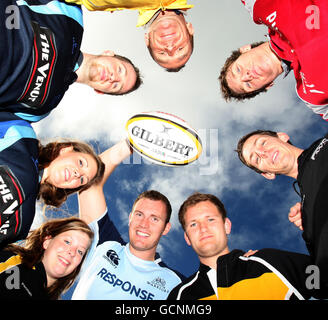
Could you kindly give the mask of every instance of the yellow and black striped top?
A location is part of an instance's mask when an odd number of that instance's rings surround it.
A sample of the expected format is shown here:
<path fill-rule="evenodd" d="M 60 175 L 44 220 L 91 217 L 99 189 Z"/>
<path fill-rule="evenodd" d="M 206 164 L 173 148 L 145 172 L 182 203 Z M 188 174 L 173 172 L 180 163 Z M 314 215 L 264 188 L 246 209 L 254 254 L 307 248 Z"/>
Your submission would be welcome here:
<path fill-rule="evenodd" d="M 311 265 L 310 257 L 306 255 L 272 249 L 264 249 L 258 251 L 256 254 L 247 258 L 243 256 L 244 252 L 240 250 L 234 250 L 228 254 L 218 258 L 217 263 L 217 271 L 201 263 L 198 271 L 172 290 L 167 300 L 280 300 L 309 299 L 311 296 L 319 298 L 321 293 L 316 290 L 306 287 L 306 280 L 309 275 L 306 271 L 307 266 Z"/>
<path fill-rule="evenodd" d="M 49 299 L 46 290 L 47 282 L 46 273 L 43 264 L 41 263 L 36 264 L 32 269 L 23 264 L 20 256 L 6 250 L 2 250 L 0 253 L 0 300 L 22 300 L 33 299 L 40 300 Z"/>

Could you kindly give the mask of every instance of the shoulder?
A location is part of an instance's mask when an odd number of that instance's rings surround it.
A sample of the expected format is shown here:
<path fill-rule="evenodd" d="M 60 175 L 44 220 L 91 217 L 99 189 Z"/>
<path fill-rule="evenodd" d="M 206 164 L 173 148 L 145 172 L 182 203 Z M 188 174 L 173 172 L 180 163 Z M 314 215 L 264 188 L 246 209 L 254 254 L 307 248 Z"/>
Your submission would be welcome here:
<path fill-rule="evenodd" d="M 21 264 L 21 257 L 11 251 L 7 250 L 0 250 L 0 274 L 13 267 L 17 266 Z"/>
<path fill-rule="evenodd" d="M 16 254 L 9 250 L 5 250 L 3 249 L 1 250 L 0 251 L 0 262 L 4 262 L 13 257 L 17 255 Z"/>
<path fill-rule="evenodd" d="M 304 270 L 307 266 L 311 264 L 311 259 L 309 255 L 293 252 L 280 250 L 276 249 L 266 248 L 260 250 L 253 255 L 249 257 L 245 257 L 241 256 L 240 259 L 246 261 L 253 261 L 259 263 L 272 270 L 287 271 L 291 271 L 293 267 Z"/>
<path fill-rule="evenodd" d="M 185 295 L 187 294 L 187 295 L 194 291 L 194 288 L 201 288 L 197 280 L 198 280 L 199 275 L 199 271 L 197 271 L 197 272 L 186 278 L 171 291 L 167 299 L 170 300 L 180 300 L 185 299 Z M 190 297 L 190 299 L 195 299 L 195 297 Z"/>
<path fill-rule="evenodd" d="M 183 274 L 176 270 L 168 266 L 160 257 L 158 253 L 156 253 L 155 262 L 156 263 L 162 268 L 166 270 L 168 274 L 170 274 L 175 277 L 176 277 L 181 281 L 185 280 L 186 278 Z"/>
<path fill-rule="evenodd" d="M 97 219 L 91 223 L 89 225 L 95 235 L 94 241 L 94 243 L 95 241 L 97 246 L 107 241 L 116 241 L 123 245 L 125 245 L 126 244 L 122 238 L 116 227 L 113 222 L 110 218 L 107 207 L 105 211 L 98 219 Z"/>

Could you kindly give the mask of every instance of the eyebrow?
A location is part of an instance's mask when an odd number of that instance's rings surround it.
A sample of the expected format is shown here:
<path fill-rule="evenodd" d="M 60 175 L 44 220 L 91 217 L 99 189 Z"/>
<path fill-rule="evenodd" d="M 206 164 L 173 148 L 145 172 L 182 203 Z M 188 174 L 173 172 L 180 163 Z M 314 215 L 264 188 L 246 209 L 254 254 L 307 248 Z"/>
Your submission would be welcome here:
<path fill-rule="evenodd" d="M 119 86 L 117 91 L 116 92 L 116 93 L 120 93 L 123 89 L 124 85 L 124 83 L 122 83 L 123 79 L 121 78 L 120 77 L 121 81 L 119 81 Z M 121 62 L 119 66 L 121 67 L 123 71 L 122 76 L 126 76 L 127 74 L 127 70 L 123 62 Z"/>
<path fill-rule="evenodd" d="M 233 69 L 233 65 L 236 65 L 236 61 L 231 65 L 230 72 L 231 74 L 233 79 L 239 81 L 236 78 L 236 77 L 235 73 Z M 249 91 L 245 90 L 244 86 L 240 85 L 239 88 L 239 90 L 243 93 L 248 93 L 252 91 Z M 244 83 L 243 81 L 242 83 Z"/>
<path fill-rule="evenodd" d="M 89 168 L 88 167 L 88 163 L 87 159 L 83 156 L 80 157 L 82 158 L 84 163 L 85 163 L 85 167 Z M 86 184 L 90 182 L 88 181 L 90 181 L 88 176 L 84 175 L 81 176 L 87 180 Z"/>
<path fill-rule="evenodd" d="M 252 147 L 256 147 L 256 145 L 258 141 L 261 137 L 259 137 L 255 139 L 253 143 Z M 250 155 L 250 163 L 253 162 L 252 160 L 254 153 L 253 151 Z"/>

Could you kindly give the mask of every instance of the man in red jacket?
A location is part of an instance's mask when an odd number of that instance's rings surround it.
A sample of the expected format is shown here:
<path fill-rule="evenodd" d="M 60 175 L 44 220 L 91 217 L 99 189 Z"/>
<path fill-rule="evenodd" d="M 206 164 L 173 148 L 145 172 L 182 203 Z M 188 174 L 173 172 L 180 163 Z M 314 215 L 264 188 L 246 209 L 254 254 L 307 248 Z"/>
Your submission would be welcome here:
<path fill-rule="evenodd" d="M 267 26 L 269 41 L 258 44 L 244 46 L 233 52 L 226 62 L 219 77 L 223 96 L 227 101 L 231 99 L 242 100 L 253 97 L 261 92 L 266 91 L 273 85 L 273 81 L 281 74 L 287 75 L 293 69 L 296 82 L 296 90 L 299 97 L 316 113 L 321 115 L 324 119 L 328 121 L 328 83 L 325 75 L 328 70 L 328 62 L 326 58 L 326 53 L 328 49 L 328 2 L 316 0 L 287 0 L 283 1 L 275 0 L 241 0 L 251 15 L 255 24 L 263 24 Z"/>

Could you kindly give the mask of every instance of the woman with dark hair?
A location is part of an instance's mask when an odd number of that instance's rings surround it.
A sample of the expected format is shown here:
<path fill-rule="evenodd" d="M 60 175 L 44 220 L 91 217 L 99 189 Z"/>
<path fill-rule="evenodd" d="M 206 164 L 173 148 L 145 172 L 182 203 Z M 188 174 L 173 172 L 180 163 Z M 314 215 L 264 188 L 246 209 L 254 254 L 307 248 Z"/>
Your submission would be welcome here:
<path fill-rule="evenodd" d="M 86 253 L 93 239 L 93 233 L 86 223 L 75 217 L 70 218 L 56 219 L 48 221 L 32 232 L 27 238 L 24 246 L 10 244 L 4 249 L 0 251 L 0 299 L 49 299 L 53 300 L 58 299 L 60 295 L 72 285 L 79 272 Z"/>
<path fill-rule="evenodd" d="M 65 201 L 70 194 L 86 189 L 102 180 L 104 172 L 104 165 L 100 158 L 89 145 L 81 142 L 70 141 L 49 143 L 43 147 L 37 139 L 35 133 L 29 122 L 20 119 L 11 113 L 1 112 L 0 117 L 0 248 L 10 243 L 23 239 L 27 236 L 35 214 L 36 199 L 40 199 L 47 205 L 58 207 Z"/>

